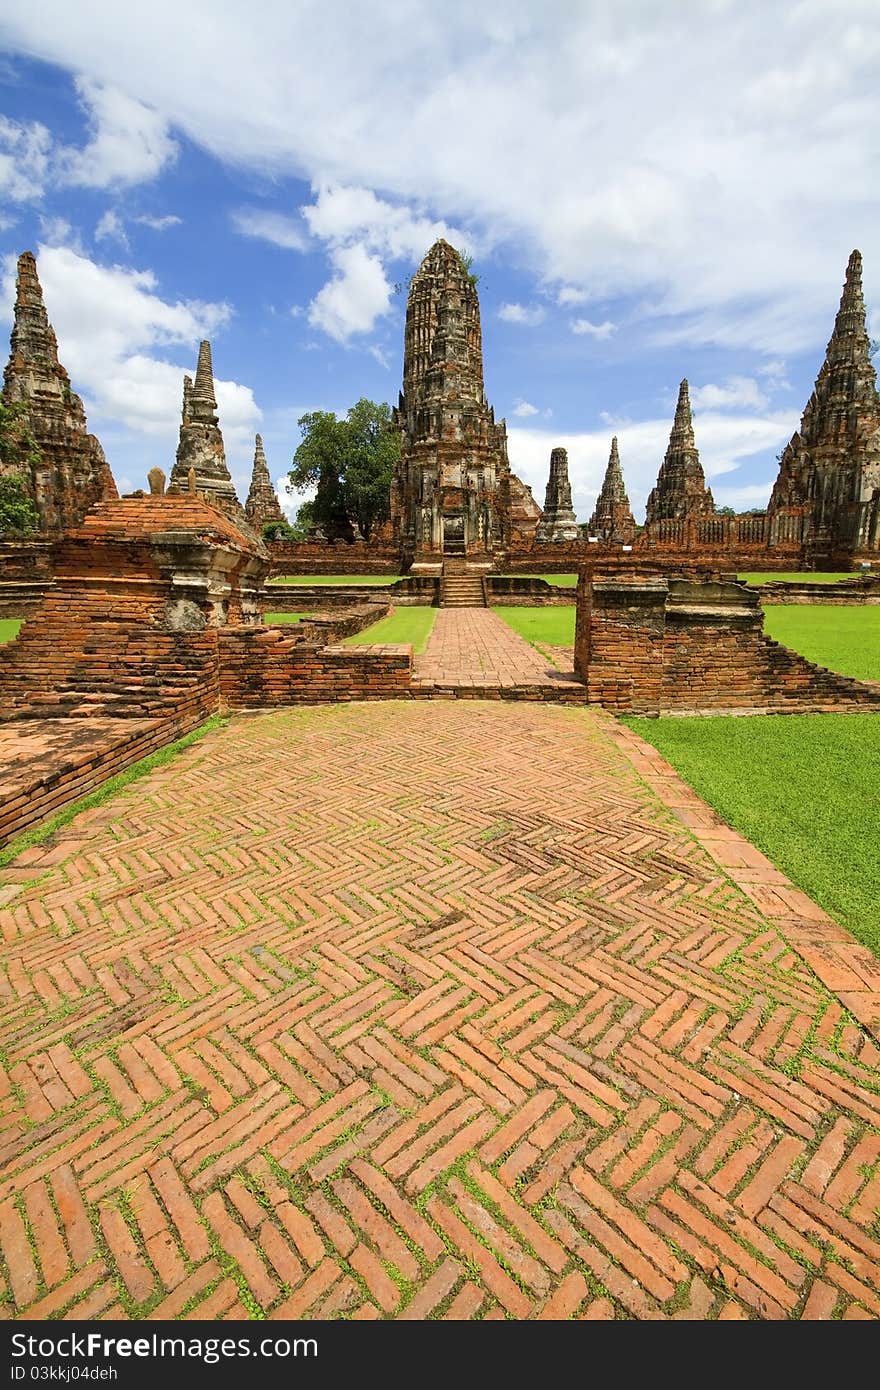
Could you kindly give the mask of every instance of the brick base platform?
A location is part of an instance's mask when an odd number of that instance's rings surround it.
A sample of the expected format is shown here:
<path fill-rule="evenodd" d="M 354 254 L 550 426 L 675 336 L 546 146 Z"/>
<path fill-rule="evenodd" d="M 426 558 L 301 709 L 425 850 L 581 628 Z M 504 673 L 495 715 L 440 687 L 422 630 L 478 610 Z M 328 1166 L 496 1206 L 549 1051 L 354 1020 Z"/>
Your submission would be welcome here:
<path fill-rule="evenodd" d="M 237 719 L 32 849 L 0 874 L 0 1291 L 6 1316 L 25 1319 L 305 1317 L 310 1318 L 867 1319 L 880 1317 L 880 1103 L 875 1086 L 880 1048 L 844 1005 L 870 1008 L 871 976 L 853 942 L 667 772 L 658 756 L 597 711 L 500 704 L 396 702 L 303 708 Z"/>

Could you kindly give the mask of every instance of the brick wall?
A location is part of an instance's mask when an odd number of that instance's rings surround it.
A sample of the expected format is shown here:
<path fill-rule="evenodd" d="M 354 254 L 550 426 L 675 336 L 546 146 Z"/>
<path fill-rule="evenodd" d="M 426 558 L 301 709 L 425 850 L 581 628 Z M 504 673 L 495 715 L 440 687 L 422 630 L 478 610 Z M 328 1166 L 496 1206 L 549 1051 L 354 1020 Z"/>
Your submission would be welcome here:
<path fill-rule="evenodd" d="M 763 616 L 757 593 L 735 583 L 702 583 L 658 577 L 637 579 L 609 578 L 590 580 L 585 574 L 579 583 L 574 670 L 587 685 L 590 700 L 619 711 L 649 713 L 739 709 L 791 711 L 880 707 L 880 683 L 860 682 L 819 667 L 763 635 Z"/>
<path fill-rule="evenodd" d="M 219 633 L 221 704 L 226 710 L 261 708 L 299 703 L 404 697 L 408 696 L 412 670 L 411 647 L 399 645 L 339 647 L 298 640 L 280 627 L 250 628 L 227 628 Z"/>
<path fill-rule="evenodd" d="M 270 558 L 269 575 L 340 574 L 386 574 L 396 577 L 400 571 L 398 552 L 391 547 L 362 542 L 313 543 L 282 541 L 267 542 Z"/>
<path fill-rule="evenodd" d="M 880 575 L 842 580 L 835 583 L 788 582 L 770 581 L 758 586 L 762 605 L 784 604 L 829 605 L 880 605 Z"/>

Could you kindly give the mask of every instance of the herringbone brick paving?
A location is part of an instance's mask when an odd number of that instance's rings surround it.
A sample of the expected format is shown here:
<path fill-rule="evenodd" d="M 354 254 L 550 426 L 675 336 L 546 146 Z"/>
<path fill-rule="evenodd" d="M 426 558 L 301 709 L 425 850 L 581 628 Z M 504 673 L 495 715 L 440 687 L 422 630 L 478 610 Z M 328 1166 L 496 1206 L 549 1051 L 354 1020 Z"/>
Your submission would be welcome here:
<path fill-rule="evenodd" d="M 10 1318 L 657 1318 L 866 1318 L 880 1315 L 880 1095 L 877 1047 L 761 912 L 639 776 L 607 717 L 583 709 L 476 702 L 303 708 L 236 720 L 18 858 L 0 877 L 3 1012 L 0 1024 L 0 1310 Z"/>

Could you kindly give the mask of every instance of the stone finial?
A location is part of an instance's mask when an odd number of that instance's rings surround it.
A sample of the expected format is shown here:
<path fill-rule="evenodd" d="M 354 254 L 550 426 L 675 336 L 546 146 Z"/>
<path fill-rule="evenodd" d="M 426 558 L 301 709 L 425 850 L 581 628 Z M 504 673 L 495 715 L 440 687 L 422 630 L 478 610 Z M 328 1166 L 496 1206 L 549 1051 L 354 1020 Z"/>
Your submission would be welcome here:
<path fill-rule="evenodd" d="M 191 420 L 191 399 L 193 386 L 193 382 L 190 376 L 185 374 L 183 378 L 182 421 L 183 426 L 189 424 Z"/>
<path fill-rule="evenodd" d="M 625 486 L 620 462 L 617 437 L 613 436 L 609 458 L 602 486 L 592 515 L 588 524 L 588 533 L 609 542 L 631 544 L 634 539 L 636 528 Z"/>
<path fill-rule="evenodd" d="M 705 477 L 696 447 L 687 379 L 683 379 L 680 385 L 674 420 L 666 453 L 658 474 L 657 482 L 648 499 L 646 510 L 646 524 L 664 520 L 685 520 L 714 515 L 714 503 L 711 492 L 706 486 Z"/>
<path fill-rule="evenodd" d="M 245 507 L 246 518 L 259 533 L 268 522 L 280 522 L 285 519 L 272 483 L 261 435 L 258 432 L 255 436 L 255 449 L 251 484 Z"/>
<path fill-rule="evenodd" d="M 31 457 L 19 461 L 29 493 L 38 508 L 40 534 L 53 535 L 79 524 L 94 503 L 118 497 L 117 489 L 99 441 L 88 431 L 82 400 L 72 388 L 70 377 L 59 360 L 56 335 L 49 321 L 33 253 L 27 251 L 18 258 L 13 326 L 10 338 L 10 355 L 3 375 L 3 402 L 23 406 L 22 424 L 37 445 Z"/>
<path fill-rule="evenodd" d="M 187 475 L 187 485 L 189 493 L 194 494 L 197 492 L 197 477 L 195 467 L 191 466 L 188 470 Z"/>
<path fill-rule="evenodd" d="M 195 378 L 190 395 L 189 403 L 190 417 L 192 421 L 214 425 L 218 424 L 210 342 L 204 339 L 200 344 Z"/>
<path fill-rule="evenodd" d="M 165 489 L 166 475 L 162 469 L 157 466 L 150 469 L 147 476 L 151 496 L 163 496 Z"/>
<path fill-rule="evenodd" d="M 540 542 L 561 542 L 578 539 L 578 530 L 575 513 L 572 508 L 571 486 L 569 481 L 567 450 L 562 447 L 554 447 L 551 452 L 549 476 L 546 488 L 543 513 L 535 528 L 535 541 Z"/>

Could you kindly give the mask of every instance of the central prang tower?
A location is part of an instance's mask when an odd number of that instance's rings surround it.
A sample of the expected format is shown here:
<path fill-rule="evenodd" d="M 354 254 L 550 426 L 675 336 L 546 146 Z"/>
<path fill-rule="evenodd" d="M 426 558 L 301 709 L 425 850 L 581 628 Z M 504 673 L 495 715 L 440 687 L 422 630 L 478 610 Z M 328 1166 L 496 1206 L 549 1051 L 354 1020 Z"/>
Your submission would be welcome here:
<path fill-rule="evenodd" d="M 510 472 L 505 421 L 497 423 L 484 391 L 479 303 L 475 285 L 459 253 L 442 238 L 427 253 L 412 281 L 407 301 L 403 388 L 393 422 L 402 434 L 402 451 L 392 485 L 391 510 L 395 539 L 404 562 L 438 562 L 445 556 L 461 556 L 485 561 L 508 547 L 510 531 Z"/>

